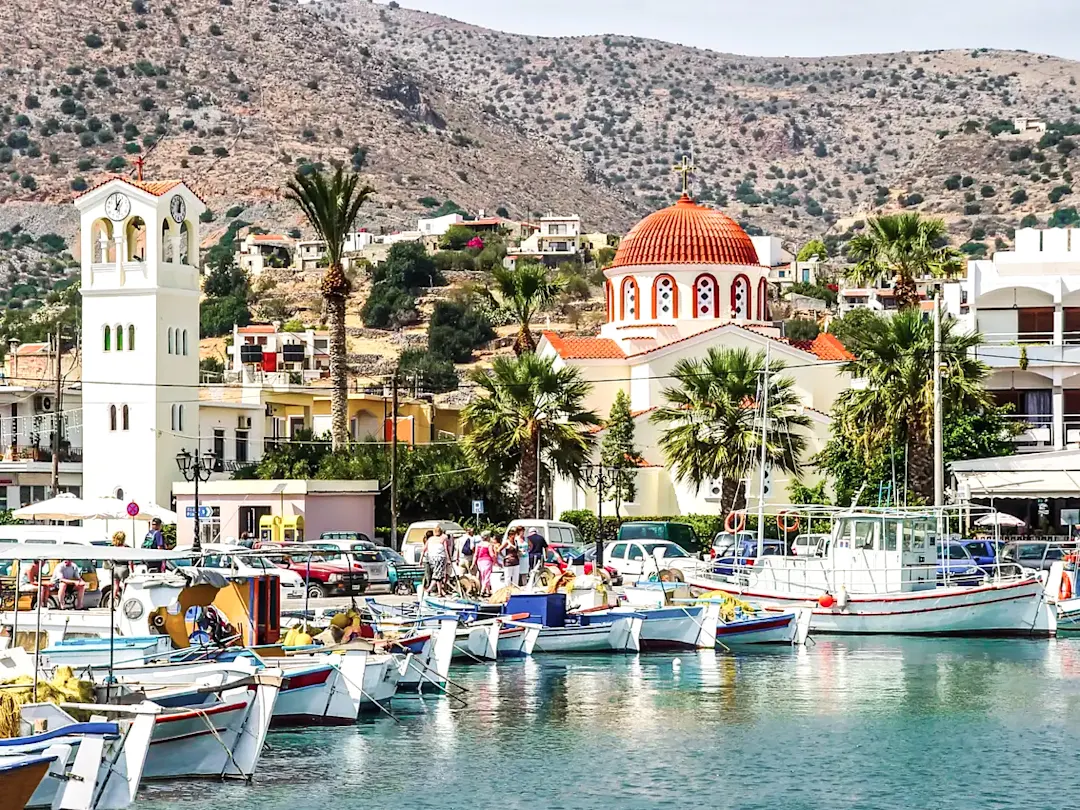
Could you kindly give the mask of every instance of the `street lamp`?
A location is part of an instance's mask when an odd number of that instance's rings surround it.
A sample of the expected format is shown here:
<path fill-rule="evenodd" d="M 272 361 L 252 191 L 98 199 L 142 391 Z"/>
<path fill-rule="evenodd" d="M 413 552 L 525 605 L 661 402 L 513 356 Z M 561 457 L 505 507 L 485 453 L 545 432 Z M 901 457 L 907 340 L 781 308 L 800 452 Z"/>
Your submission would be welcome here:
<path fill-rule="evenodd" d="M 594 570 L 597 574 L 603 567 L 603 535 L 602 506 L 604 494 L 604 490 L 613 488 L 619 482 L 619 470 L 611 467 L 605 468 L 602 464 L 586 466 L 581 475 L 581 483 L 587 487 L 595 489 L 597 493 L 597 510 L 598 524 L 596 542 L 596 559 Z"/>
<path fill-rule="evenodd" d="M 176 457 L 177 465 L 185 481 L 194 482 L 194 535 L 193 552 L 197 554 L 201 551 L 199 503 L 199 482 L 208 480 L 214 470 L 216 459 L 212 451 L 207 450 L 202 460 L 197 454 L 190 454 L 185 448 Z"/>

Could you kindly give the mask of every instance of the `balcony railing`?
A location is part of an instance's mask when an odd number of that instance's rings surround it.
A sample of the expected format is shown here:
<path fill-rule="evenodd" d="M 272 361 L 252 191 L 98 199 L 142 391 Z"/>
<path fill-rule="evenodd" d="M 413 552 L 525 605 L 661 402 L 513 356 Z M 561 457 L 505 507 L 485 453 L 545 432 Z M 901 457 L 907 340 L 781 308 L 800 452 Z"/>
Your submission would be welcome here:
<path fill-rule="evenodd" d="M 1063 332 L 1060 344 L 1055 342 L 1053 332 L 982 332 L 982 341 L 984 345 L 1080 345 L 1080 331 L 1073 331 Z"/>
<path fill-rule="evenodd" d="M 7 445 L 2 448 L 2 456 L 0 460 L 10 461 L 51 462 L 53 457 L 52 447 L 45 447 L 34 445 Z M 82 447 L 62 447 L 59 452 L 59 462 L 81 463 L 83 459 Z"/>

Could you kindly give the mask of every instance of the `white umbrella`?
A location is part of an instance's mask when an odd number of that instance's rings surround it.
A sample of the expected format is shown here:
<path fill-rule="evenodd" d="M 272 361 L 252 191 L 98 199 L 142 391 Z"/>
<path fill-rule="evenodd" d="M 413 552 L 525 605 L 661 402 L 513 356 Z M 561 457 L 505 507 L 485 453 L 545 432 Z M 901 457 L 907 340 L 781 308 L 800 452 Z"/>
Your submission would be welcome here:
<path fill-rule="evenodd" d="M 0 560 L 42 560 L 71 559 L 75 560 L 92 558 L 98 560 L 117 562 L 148 561 L 155 562 L 186 558 L 182 552 L 156 549 L 133 548 L 124 546 L 101 546 L 81 544 L 25 543 L 0 544 Z"/>
<path fill-rule="evenodd" d="M 1026 522 L 1008 513 L 993 512 L 979 518 L 974 522 L 976 526 L 987 527 L 995 526 L 1021 528 L 1026 526 Z"/>
<path fill-rule="evenodd" d="M 176 524 L 178 516 L 176 512 L 160 506 L 155 503 L 151 502 L 145 505 L 140 505 L 139 512 L 134 518 L 138 520 L 148 520 L 159 519 L 165 525 Z"/>
<path fill-rule="evenodd" d="M 84 500 L 70 493 L 62 493 L 58 496 L 12 511 L 12 518 L 24 520 L 50 520 L 67 521 L 93 519 L 108 519 L 126 514 L 122 508 L 119 514 L 114 514 L 108 504 L 96 502 L 110 499 L 100 499 Z"/>

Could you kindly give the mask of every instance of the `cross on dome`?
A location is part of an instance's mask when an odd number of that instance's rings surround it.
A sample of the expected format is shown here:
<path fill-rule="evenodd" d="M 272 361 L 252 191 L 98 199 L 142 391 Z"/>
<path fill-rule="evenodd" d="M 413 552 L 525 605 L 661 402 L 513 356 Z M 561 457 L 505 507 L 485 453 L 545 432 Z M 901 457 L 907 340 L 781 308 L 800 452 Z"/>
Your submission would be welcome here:
<path fill-rule="evenodd" d="M 673 172 L 681 175 L 681 180 L 682 186 L 681 191 L 684 196 L 689 196 L 690 178 L 696 170 L 696 168 L 685 154 L 680 163 L 673 166 Z"/>

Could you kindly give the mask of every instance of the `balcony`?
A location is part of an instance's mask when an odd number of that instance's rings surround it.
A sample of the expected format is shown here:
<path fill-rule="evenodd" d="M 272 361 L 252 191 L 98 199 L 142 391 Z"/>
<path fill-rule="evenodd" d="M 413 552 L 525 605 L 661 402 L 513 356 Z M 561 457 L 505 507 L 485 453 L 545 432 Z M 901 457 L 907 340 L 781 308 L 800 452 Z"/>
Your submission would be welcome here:
<path fill-rule="evenodd" d="M 41 446 L 32 444 L 22 445 L 10 445 L 3 446 L 0 461 L 9 463 L 32 462 L 52 463 L 53 455 L 52 446 Z M 82 447 L 62 446 L 59 452 L 59 462 L 64 463 L 81 463 L 83 459 Z"/>

